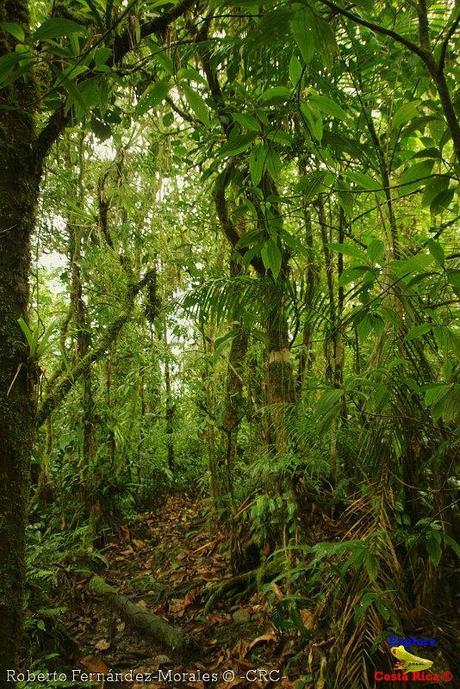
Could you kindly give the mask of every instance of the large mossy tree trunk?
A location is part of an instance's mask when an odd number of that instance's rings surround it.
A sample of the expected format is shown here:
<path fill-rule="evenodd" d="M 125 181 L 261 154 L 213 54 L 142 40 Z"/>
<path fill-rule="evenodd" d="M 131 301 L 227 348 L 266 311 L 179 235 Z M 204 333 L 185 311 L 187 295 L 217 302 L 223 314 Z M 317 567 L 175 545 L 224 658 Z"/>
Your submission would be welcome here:
<path fill-rule="evenodd" d="M 39 191 L 40 168 L 35 155 L 36 142 L 33 116 L 27 113 L 36 94 L 31 77 L 18 81 L 0 91 L 0 104 L 14 104 L 16 109 L 0 109 L 0 388 L 0 665 L 0 686 L 5 686 L 5 670 L 14 668 L 22 636 L 22 618 L 25 571 L 25 530 L 30 480 L 30 461 L 34 432 L 34 387 L 37 371 L 30 359 L 18 321 L 19 317 L 26 317 L 29 297 L 28 280 L 30 264 L 30 241 Z M 27 2 L 1 0 L 0 5 L 0 22 L 15 22 L 28 29 Z M 0 31 L 0 58 L 14 49 L 14 41 Z"/>

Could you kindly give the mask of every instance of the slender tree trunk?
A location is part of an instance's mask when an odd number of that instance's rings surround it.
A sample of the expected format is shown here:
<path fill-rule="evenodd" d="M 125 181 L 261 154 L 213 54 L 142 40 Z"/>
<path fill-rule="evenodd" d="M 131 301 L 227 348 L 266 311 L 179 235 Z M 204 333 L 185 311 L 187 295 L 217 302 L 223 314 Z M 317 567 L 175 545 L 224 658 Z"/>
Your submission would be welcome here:
<path fill-rule="evenodd" d="M 286 405 L 293 402 L 295 398 L 295 392 L 292 368 L 290 358 L 288 324 L 281 305 L 279 309 L 273 309 L 267 323 L 267 332 L 269 345 L 267 375 L 267 400 L 270 407 L 270 443 L 277 453 L 285 453 L 288 449 L 288 431 L 286 425 Z"/>
<path fill-rule="evenodd" d="M 112 362 L 110 356 L 108 356 L 105 369 L 106 377 L 106 403 L 108 411 L 108 415 L 110 420 L 110 425 L 108 429 L 107 445 L 108 453 L 108 462 L 111 467 L 115 468 L 116 441 L 114 432 L 111 426 L 112 422 L 111 414 L 112 402 L 111 388 L 112 386 Z"/>
<path fill-rule="evenodd" d="M 174 423 L 175 405 L 172 398 L 171 383 L 171 375 L 169 355 L 167 331 L 167 324 L 165 319 L 164 326 L 164 342 L 167 349 L 165 361 L 165 393 L 166 391 L 165 406 L 166 432 L 166 443 L 168 468 L 173 471 L 175 465 L 174 442 Z"/>
<path fill-rule="evenodd" d="M 311 215 L 310 211 L 304 208 L 305 237 L 307 252 L 306 283 L 305 310 L 305 320 L 302 333 L 302 348 L 299 360 L 299 364 L 297 380 L 298 392 L 301 392 L 305 376 L 310 370 L 313 362 L 312 339 L 314 325 L 312 309 L 318 280 L 318 273 L 315 264 Z"/>
<path fill-rule="evenodd" d="M 226 481 L 226 491 L 232 495 L 233 490 L 232 481 L 232 471 L 236 455 L 236 445 L 239 425 L 244 415 L 243 380 L 243 367 L 248 345 L 248 336 L 243 327 L 239 324 L 237 333 L 232 342 L 228 362 L 227 373 L 225 407 L 222 426 L 226 437 L 225 469 Z M 230 276 L 235 277 L 240 275 L 242 271 L 239 262 L 233 259 L 230 263 Z"/>
<path fill-rule="evenodd" d="M 334 363 L 335 355 L 334 348 L 335 343 L 334 336 L 334 331 L 336 323 L 336 314 L 334 288 L 334 276 L 332 256 L 329 247 L 329 240 L 324 205 L 322 198 L 317 201 L 317 211 L 321 234 L 321 240 L 325 266 L 329 305 L 329 321 L 324 342 L 324 348 L 326 364 L 326 379 L 329 383 L 333 383 L 334 373 Z"/>
<path fill-rule="evenodd" d="M 34 431 L 34 386 L 37 375 L 37 365 L 30 360 L 18 322 L 19 317 L 27 317 L 29 293 L 30 241 L 38 199 L 40 171 L 33 152 L 36 142 L 33 116 L 27 113 L 35 95 L 33 81 L 22 81 L 0 92 L 0 101 L 17 102 L 18 109 L 0 109 L 0 388 L 0 664 L 0 684 L 5 687 L 5 669 L 14 668 L 22 637 L 22 617 L 25 568 L 25 532 L 30 484 L 30 462 Z M 27 31 L 29 22 L 27 2 L 0 2 L 0 21 L 18 22 Z M 14 40 L 5 36 L 0 29 L 0 57 L 14 49 Z"/>
<path fill-rule="evenodd" d="M 91 339 L 86 306 L 83 296 L 83 290 L 81 272 L 82 250 L 82 238 L 81 225 L 73 217 L 69 225 L 69 253 L 71 265 L 71 302 L 76 332 L 76 363 L 80 362 L 87 354 L 90 348 Z M 88 466 L 91 462 L 94 455 L 94 405 L 92 387 L 92 373 L 90 367 L 82 381 L 83 393 L 82 397 L 83 427 L 83 465 Z M 83 206 L 84 200 L 83 178 L 84 170 L 84 136 L 80 136 L 78 159 L 78 186 L 79 206 Z"/>
<path fill-rule="evenodd" d="M 343 253 L 339 252 L 337 259 L 337 277 L 339 282 L 337 292 L 337 306 L 336 323 L 334 335 L 335 339 L 334 349 L 335 353 L 334 370 L 334 384 L 337 388 L 341 387 L 343 380 L 343 372 L 345 361 L 345 351 L 341 323 L 344 305 L 344 289 L 340 282 L 344 267 L 343 257 Z M 344 241 L 345 217 L 343 209 L 339 208 L 339 231 L 338 240 L 341 245 Z"/>
<path fill-rule="evenodd" d="M 208 452 L 208 466 L 210 477 L 210 490 L 215 512 L 220 506 L 221 489 L 218 472 L 218 465 L 216 441 L 215 414 L 216 402 L 215 382 L 212 373 L 212 368 L 210 360 L 214 347 L 215 335 L 215 323 L 213 317 L 210 324 L 210 332 L 208 336 L 205 330 L 205 325 L 202 326 L 201 331 L 205 361 L 204 373 L 206 378 L 204 387 L 205 405 L 206 412 L 208 419 L 204 435 Z"/>

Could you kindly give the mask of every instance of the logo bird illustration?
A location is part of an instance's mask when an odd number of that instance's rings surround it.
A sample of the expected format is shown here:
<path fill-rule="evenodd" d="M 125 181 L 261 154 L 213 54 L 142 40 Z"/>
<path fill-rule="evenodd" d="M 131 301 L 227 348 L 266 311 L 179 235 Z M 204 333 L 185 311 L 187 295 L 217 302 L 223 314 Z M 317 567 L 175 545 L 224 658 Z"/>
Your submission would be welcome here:
<path fill-rule="evenodd" d="M 433 665 L 433 661 L 416 656 L 408 652 L 403 645 L 391 648 L 391 652 L 399 661 L 396 666 L 396 669 L 406 672 L 415 672 L 429 669 Z"/>

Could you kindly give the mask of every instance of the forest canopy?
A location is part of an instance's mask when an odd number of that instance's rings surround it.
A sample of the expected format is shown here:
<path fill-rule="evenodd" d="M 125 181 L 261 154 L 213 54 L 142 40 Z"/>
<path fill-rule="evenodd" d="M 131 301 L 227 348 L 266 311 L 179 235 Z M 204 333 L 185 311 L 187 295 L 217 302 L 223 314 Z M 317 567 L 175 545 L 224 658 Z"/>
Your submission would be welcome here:
<path fill-rule="evenodd" d="M 283 678 L 273 687 L 358 689 L 379 686 L 380 674 L 413 667 L 403 646 L 387 640 L 409 638 L 409 651 L 426 656 L 429 670 L 455 673 L 458 621 L 453 600 L 458 573 L 460 368 L 459 293 L 460 71 L 458 57 L 460 6 L 459 1 L 287 0 L 0 0 L 0 681 L 0 688 L 40 686 L 6 674 L 8 668 L 65 672 L 73 667 L 127 670 L 126 639 L 149 634 L 159 649 L 145 652 L 142 665 L 152 671 L 162 648 L 171 668 L 202 669 L 273 667 Z M 205 686 L 271 686 L 258 676 L 258 683 L 212 683 Z M 416 638 L 435 639 L 435 648 L 417 650 Z M 113 617 L 97 615 L 103 602 Z"/>

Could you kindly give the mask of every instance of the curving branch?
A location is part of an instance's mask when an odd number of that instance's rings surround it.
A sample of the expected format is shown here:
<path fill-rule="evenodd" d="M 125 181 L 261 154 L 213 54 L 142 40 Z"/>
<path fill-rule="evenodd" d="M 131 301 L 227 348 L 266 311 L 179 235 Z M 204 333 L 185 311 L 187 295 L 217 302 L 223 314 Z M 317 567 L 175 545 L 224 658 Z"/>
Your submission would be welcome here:
<path fill-rule="evenodd" d="M 365 20 L 360 16 L 338 5 L 330 0 L 319 0 L 322 4 L 327 6 L 336 13 L 346 17 L 352 21 L 371 30 L 372 32 L 388 36 L 397 42 L 403 45 L 412 52 L 418 55 L 424 62 L 428 53 L 423 48 L 393 30 L 371 21 Z"/>
<path fill-rule="evenodd" d="M 429 28 L 425 4 L 422 0 L 417 7 L 419 22 L 419 33 L 422 44 L 418 45 L 398 33 L 375 22 L 369 21 L 329 0 L 317 0 L 322 4 L 326 6 L 335 13 L 345 17 L 357 24 L 367 28 L 377 34 L 388 36 L 418 56 L 422 60 L 432 79 L 437 91 L 448 127 L 451 134 L 456 157 L 460 162 L 460 124 L 453 103 L 451 94 L 444 71 L 446 55 L 449 42 L 459 25 L 459 19 L 455 20 L 449 30 L 442 44 L 439 63 L 435 58 L 429 42 Z"/>
<path fill-rule="evenodd" d="M 135 298 L 151 278 L 153 271 L 148 271 L 140 281 L 136 284 L 131 285 L 128 290 L 124 309 L 121 315 L 113 321 L 102 336 L 97 344 L 84 356 L 80 360 L 73 369 L 73 370 L 66 374 L 42 402 L 37 412 L 37 426 L 40 427 L 63 400 L 71 390 L 76 381 L 84 375 L 94 363 L 101 359 L 114 343 L 122 329 L 132 316 Z"/>

